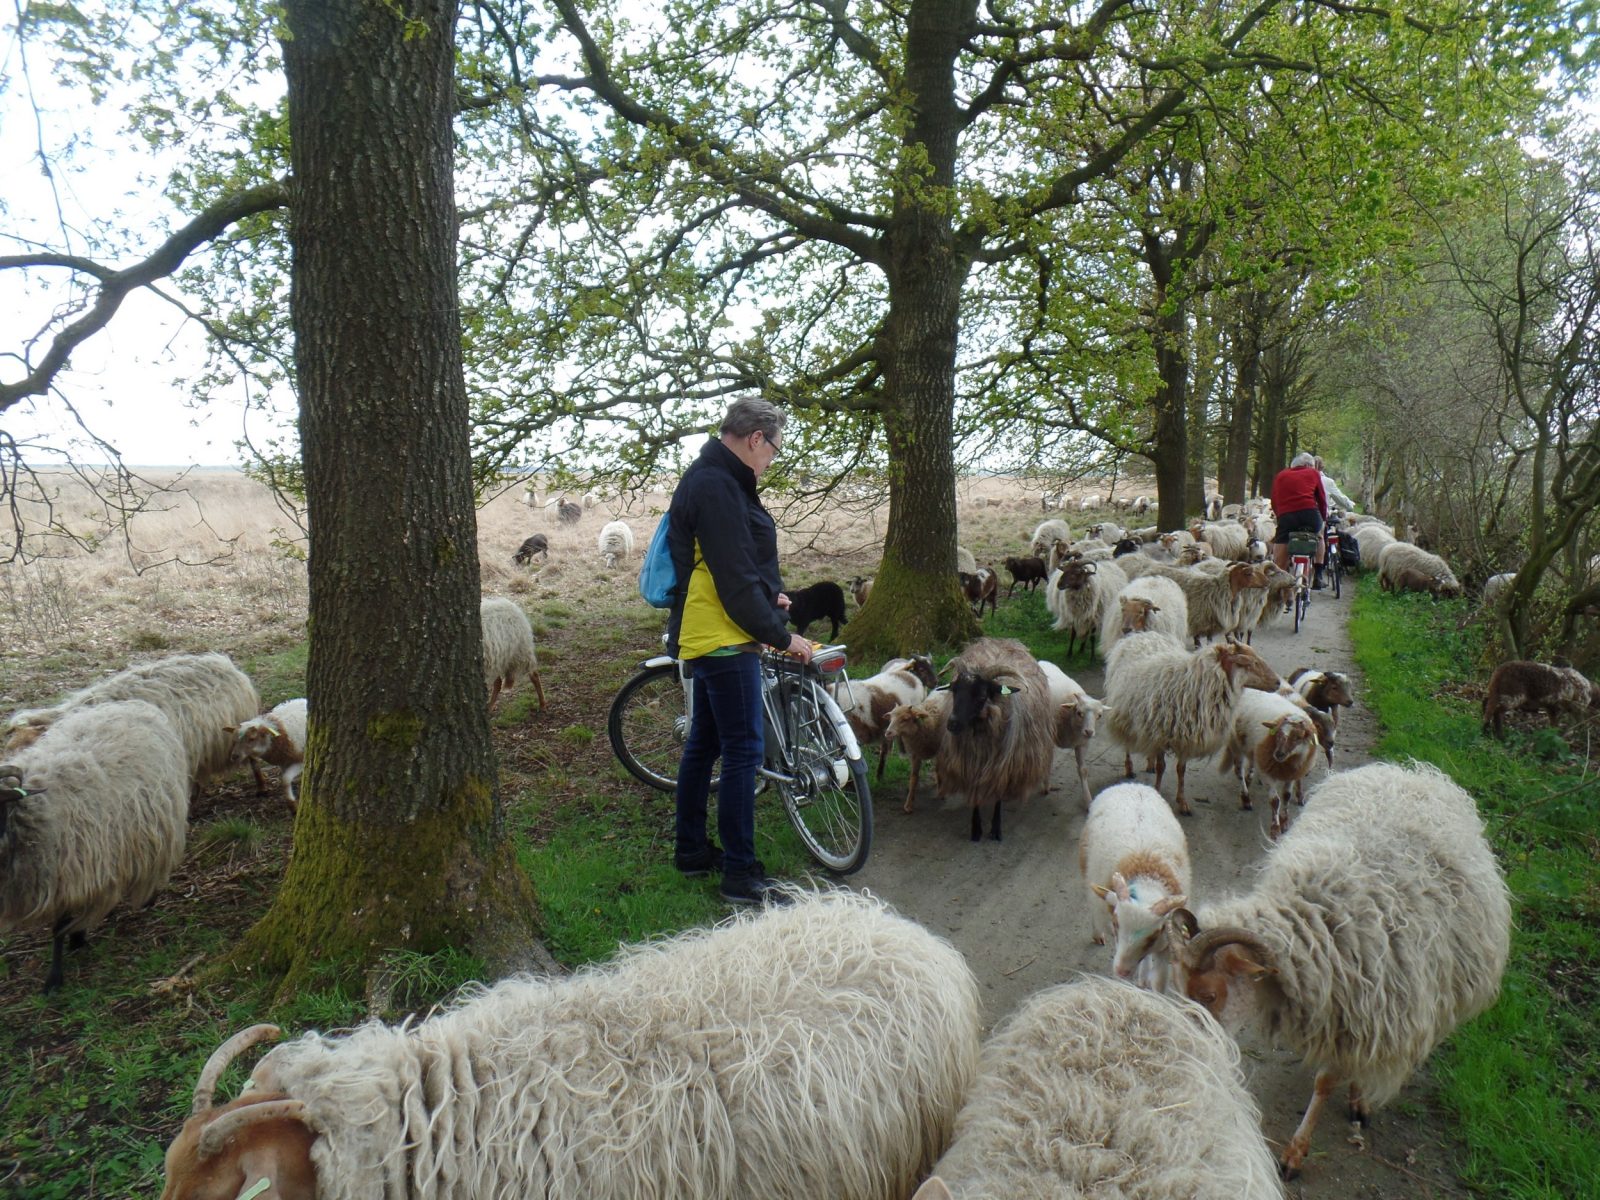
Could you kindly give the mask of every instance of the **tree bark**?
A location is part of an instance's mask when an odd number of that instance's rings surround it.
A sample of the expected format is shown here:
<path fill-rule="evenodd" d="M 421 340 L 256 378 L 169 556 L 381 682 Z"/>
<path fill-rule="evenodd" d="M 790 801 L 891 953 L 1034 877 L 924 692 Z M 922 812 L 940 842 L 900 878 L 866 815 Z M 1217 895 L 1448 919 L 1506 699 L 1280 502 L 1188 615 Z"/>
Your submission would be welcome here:
<path fill-rule="evenodd" d="M 1157 294 L 1158 314 L 1155 326 L 1155 353 L 1160 387 L 1154 401 L 1155 470 L 1158 499 L 1158 527 L 1166 531 L 1185 527 L 1190 506 L 1187 395 L 1188 367 L 1183 312 L 1164 313 L 1165 293 L 1162 288 Z"/>
<path fill-rule="evenodd" d="M 289 0 L 285 52 L 292 147 L 292 306 L 309 520 L 310 730 L 294 853 L 278 897 L 233 957 L 294 989 L 314 966 L 353 976 L 390 950 L 469 946 L 495 963 L 532 937 L 533 902 L 507 836 L 488 722 L 478 612 L 480 587 L 458 302 L 451 124 L 455 6 L 448 0 L 406 0 L 396 7 L 359 0 Z"/>

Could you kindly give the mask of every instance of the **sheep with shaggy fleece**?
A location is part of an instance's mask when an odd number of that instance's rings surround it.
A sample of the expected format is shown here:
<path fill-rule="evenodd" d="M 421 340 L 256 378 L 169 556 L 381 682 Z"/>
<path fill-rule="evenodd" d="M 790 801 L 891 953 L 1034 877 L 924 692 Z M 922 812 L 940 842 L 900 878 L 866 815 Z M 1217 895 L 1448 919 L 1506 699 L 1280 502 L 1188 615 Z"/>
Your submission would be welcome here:
<path fill-rule="evenodd" d="M 1132 632 L 1156 632 L 1168 634 L 1178 645 L 1186 644 L 1188 621 L 1186 597 L 1177 583 L 1160 575 L 1135 576 L 1118 592 L 1103 614 L 1099 632 L 1099 648 L 1104 657 L 1121 637 Z"/>
<path fill-rule="evenodd" d="M 1347 526 L 1350 536 L 1354 536 L 1359 548 L 1360 559 L 1363 564 L 1376 565 L 1379 554 L 1385 546 L 1393 544 L 1398 540 L 1393 530 L 1387 526 L 1376 522 Z"/>
<path fill-rule="evenodd" d="M 1252 617 L 1259 612 L 1263 597 L 1254 593 L 1266 591 L 1269 579 L 1268 565 L 1227 561 L 1210 566 L 1184 567 L 1151 564 L 1143 569 L 1143 576 L 1157 575 L 1172 580 L 1183 590 L 1187 605 L 1187 633 L 1196 647 L 1203 638 L 1243 636 L 1253 626 Z"/>
<path fill-rule="evenodd" d="M 1133 778 L 1131 753 L 1150 755 L 1156 763 L 1155 787 L 1160 787 L 1168 751 L 1176 757 L 1177 791 L 1175 801 L 1179 814 L 1191 815 L 1184 788 L 1187 760 L 1216 753 L 1229 737 L 1242 688 L 1248 686 L 1272 690 L 1279 678 L 1255 651 L 1242 643 L 1219 643 L 1192 653 L 1162 634 L 1143 633 L 1124 636 L 1114 647 L 1106 666 L 1107 724 L 1113 736 L 1127 749 L 1126 776 Z"/>
<path fill-rule="evenodd" d="M 1376 559 L 1381 589 L 1386 590 L 1397 590 L 1402 574 L 1410 572 L 1424 580 L 1433 581 L 1433 586 L 1414 589 L 1432 591 L 1435 595 L 1454 596 L 1461 594 L 1462 586 L 1444 559 L 1408 542 L 1396 542 L 1383 546 Z"/>
<path fill-rule="evenodd" d="M 63 714 L 37 741 L 15 753 L 0 769 L 0 933 L 19 927 L 49 927 L 53 934 L 52 961 L 42 990 L 53 991 L 62 983 L 64 941 L 70 936 L 76 946 L 122 900 L 137 908 L 151 899 L 183 859 L 186 844 L 190 774 L 188 755 L 164 713 L 145 700 L 121 700 L 74 707 Z"/>
<path fill-rule="evenodd" d="M 1236 521 L 1205 522 L 1195 521 L 1189 525 L 1189 532 L 1196 542 L 1203 542 L 1210 546 L 1217 557 L 1241 562 L 1246 558 L 1250 535 L 1243 525 Z"/>
<path fill-rule="evenodd" d="M 1058 748 L 1072 750 L 1084 796 L 1086 810 L 1093 798 L 1087 776 L 1084 750 L 1095 734 L 1098 721 L 1105 711 L 1105 704 L 1089 695 L 1085 689 L 1056 665 L 1040 659 L 1038 664 L 1046 679 L 1054 712 L 1053 741 Z"/>
<path fill-rule="evenodd" d="M 307 699 L 297 698 L 280 703 L 267 713 L 244 722 L 236 727 L 227 727 L 234 737 L 231 760 L 236 766 L 249 761 L 264 791 L 260 767 L 263 763 L 280 769 L 280 785 L 291 810 L 298 809 L 294 784 L 303 771 L 307 731 Z"/>
<path fill-rule="evenodd" d="M 1511 916 L 1508 892 L 1472 797 L 1432 766 L 1375 764 L 1331 775 L 1313 789 L 1303 815 L 1268 855 L 1250 892 L 1169 917 L 1175 971 L 1183 990 L 1233 1030 L 1252 1020 L 1264 1023 L 1275 1043 L 1291 1047 L 1316 1073 L 1313 1098 L 1281 1158 L 1285 1179 L 1297 1175 L 1308 1154 L 1311 1134 L 1325 1100 L 1342 1081 L 1349 1084 L 1351 1120 L 1366 1123 L 1370 1109 L 1390 1100 L 1445 1036 L 1495 1001 L 1508 954 Z"/>
<path fill-rule="evenodd" d="M 1195 1006 L 1111 980 L 1087 976 L 1031 995 L 983 1045 L 977 1080 L 956 1119 L 956 1138 L 912 1200 L 1090 1200 L 1280 1200 L 1284 1193 L 1262 1134 L 1258 1109 L 1243 1084 L 1238 1047 L 1215 1022 Z"/>
<path fill-rule="evenodd" d="M 919 703 L 939 682 L 931 659 L 926 655 L 915 656 L 891 659 L 874 675 L 862 680 L 843 680 L 830 685 L 830 690 L 862 747 L 881 741 L 881 753 L 877 777 L 882 780 L 892 739 L 886 736 L 889 717 L 895 707 Z"/>
<path fill-rule="evenodd" d="M 1299 698 L 1248 688 L 1240 696 L 1231 734 L 1222 751 L 1218 770 L 1233 773 L 1239 784 L 1241 810 L 1253 809 L 1249 788 L 1251 774 L 1258 773 L 1277 789 L 1271 791 L 1272 813 L 1268 836 L 1276 840 L 1287 830 L 1290 818 L 1290 790 L 1303 805 L 1303 785 L 1320 748 L 1316 724 Z"/>
<path fill-rule="evenodd" d="M 1191 884 L 1190 860 L 1183 828 L 1158 791 L 1146 785 L 1128 782 L 1107 787 L 1093 800 L 1080 837 L 1079 866 L 1088 892 L 1094 943 L 1103 946 L 1109 936 L 1114 944 L 1113 971 L 1118 978 L 1130 979 L 1164 926 L 1166 915 L 1185 904 Z M 1165 959 L 1158 956 L 1152 960 L 1149 983 L 1157 992 L 1166 990 Z"/>
<path fill-rule="evenodd" d="M 613 520 L 602 527 L 597 537 L 597 546 L 606 568 L 614 568 L 621 562 L 631 557 L 634 552 L 634 537 L 632 529 L 625 521 Z"/>
<path fill-rule="evenodd" d="M 1072 655 L 1080 638 L 1086 648 L 1090 637 L 1097 634 L 1105 613 L 1113 604 L 1116 596 L 1128 582 L 1126 574 L 1113 560 L 1089 561 L 1081 559 L 1068 559 L 1046 583 L 1046 606 L 1054 617 L 1052 629 L 1069 631 L 1068 657 Z"/>
<path fill-rule="evenodd" d="M 7 750 L 19 750 L 34 741 L 59 718 L 75 708 L 112 701 L 145 700 L 163 713 L 185 749 L 191 781 L 201 786 L 228 767 L 234 738 L 227 728 L 257 715 L 262 705 L 255 684 L 224 654 L 178 654 L 134 665 L 76 691 L 52 707 L 18 711 L 8 722 Z"/>
<path fill-rule="evenodd" d="M 965 648 L 945 669 L 953 673 L 947 730 L 936 759 L 938 795 L 963 795 L 971 809 L 971 839 L 981 840 L 983 807 L 992 807 L 990 837 L 1001 841 L 1002 806 L 1006 800 L 1023 800 L 1046 789 L 1055 748 L 1053 737 L 1055 718 L 1047 681 L 1035 658 L 1015 639 L 982 638 Z"/>
<path fill-rule="evenodd" d="M 1058 541 L 1071 543 L 1072 538 L 1070 528 L 1064 520 L 1053 518 L 1040 522 L 1035 529 L 1029 543 L 1029 554 L 1043 558 Z"/>
<path fill-rule="evenodd" d="M 310 1034 L 272 1049 L 252 1072 L 252 1089 L 228 1105 L 211 1106 L 215 1081 L 240 1041 L 220 1047 L 197 1084 L 193 1114 L 167 1152 L 165 1200 L 227 1198 L 264 1176 L 280 1200 L 444 1200 L 460 1196 L 608 1200 L 676 1196 L 721 1200 L 749 1197 L 900 1200 L 946 1145 L 960 1100 L 975 1072 L 981 1016 L 975 978 L 955 948 L 869 897 L 843 891 L 798 894 L 794 903 L 622 951 L 612 961 L 558 981 L 512 977 L 418 1023 L 395 1027 L 372 1022 L 341 1038 Z M 277 1036 L 273 1027 L 258 1027 L 242 1040 Z"/>
<path fill-rule="evenodd" d="M 536 654 L 533 630 L 527 615 L 517 603 L 505 597 L 489 597 L 482 600 L 480 606 L 485 686 L 489 689 L 488 708 L 493 713 L 503 688 L 514 687 L 519 677 L 526 676 L 535 684 L 540 709 L 545 708 L 545 699 Z"/>
<path fill-rule="evenodd" d="M 937 759 L 938 750 L 945 738 L 950 706 L 950 695 L 948 691 L 941 690 L 932 692 L 916 704 L 899 706 L 892 711 L 886 729 L 886 740 L 899 744 L 909 760 L 909 774 L 903 812 L 913 812 L 922 763 Z"/>

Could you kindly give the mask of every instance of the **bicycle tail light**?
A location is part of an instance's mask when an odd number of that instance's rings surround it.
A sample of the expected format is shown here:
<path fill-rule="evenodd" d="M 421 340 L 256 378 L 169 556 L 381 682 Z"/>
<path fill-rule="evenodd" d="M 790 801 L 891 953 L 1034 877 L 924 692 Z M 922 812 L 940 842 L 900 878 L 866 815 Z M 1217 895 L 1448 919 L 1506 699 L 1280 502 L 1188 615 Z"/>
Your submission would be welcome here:
<path fill-rule="evenodd" d="M 827 647 L 815 654 L 812 660 L 813 667 L 818 671 L 825 674 L 843 670 L 847 665 L 847 656 L 843 647 Z"/>

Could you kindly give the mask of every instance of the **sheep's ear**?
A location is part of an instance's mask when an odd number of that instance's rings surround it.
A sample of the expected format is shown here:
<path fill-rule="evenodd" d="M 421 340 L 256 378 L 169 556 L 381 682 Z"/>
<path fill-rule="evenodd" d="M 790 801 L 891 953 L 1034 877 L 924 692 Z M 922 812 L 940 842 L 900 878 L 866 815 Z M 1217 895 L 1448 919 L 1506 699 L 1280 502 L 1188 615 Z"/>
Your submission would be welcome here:
<path fill-rule="evenodd" d="M 1091 883 L 1090 886 L 1094 893 L 1102 900 L 1108 900 L 1112 894 L 1111 889 L 1103 885 L 1096 883 Z"/>
<path fill-rule="evenodd" d="M 934 1176 L 925 1181 L 913 1195 L 912 1200 L 954 1200 L 953 1196 L 948 1187 L 941 1178 Z"/>
<path fill-rule="evenodd" d="M 1217 953 L 1214 960 L 1216 966 L 1230 976 L 1243 978 L 1255 983 L 1278 973 L 1275 967 L 1262 964 L 1255 959 L 1247 947 L 1239 943 L 1234 943 L 1221 948 Z"/>
<path fill-rule="evenodd" d="M 232 735 L 237 733 L 238 726 L 234 725 L 224 725 L 222 728 L 225 733 Z"/>

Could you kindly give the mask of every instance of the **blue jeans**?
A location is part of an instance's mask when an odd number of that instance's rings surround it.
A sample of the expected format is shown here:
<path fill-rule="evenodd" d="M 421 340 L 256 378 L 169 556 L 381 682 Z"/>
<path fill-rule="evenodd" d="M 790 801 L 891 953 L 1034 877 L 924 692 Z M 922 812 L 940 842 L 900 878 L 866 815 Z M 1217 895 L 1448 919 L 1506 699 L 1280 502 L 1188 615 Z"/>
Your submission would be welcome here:
<path fill-rule="evenodd" d="M 707 813 L 710 781 L 717 758 L 721 758 L 721 779 L 718 795 L 718 829 L 723 851 L 723 877 L 731 879 L 755 874 L 754 811 L 756 772 L 763 760 L 764 742 L 759 654 L 741 652 L 730 656 L 704 657 L 692 660 L 693 718 L 679 768 L 676 795 L 676 849 L 678 856 L 696 856 L 704 852 L 707 842 Z"/>

